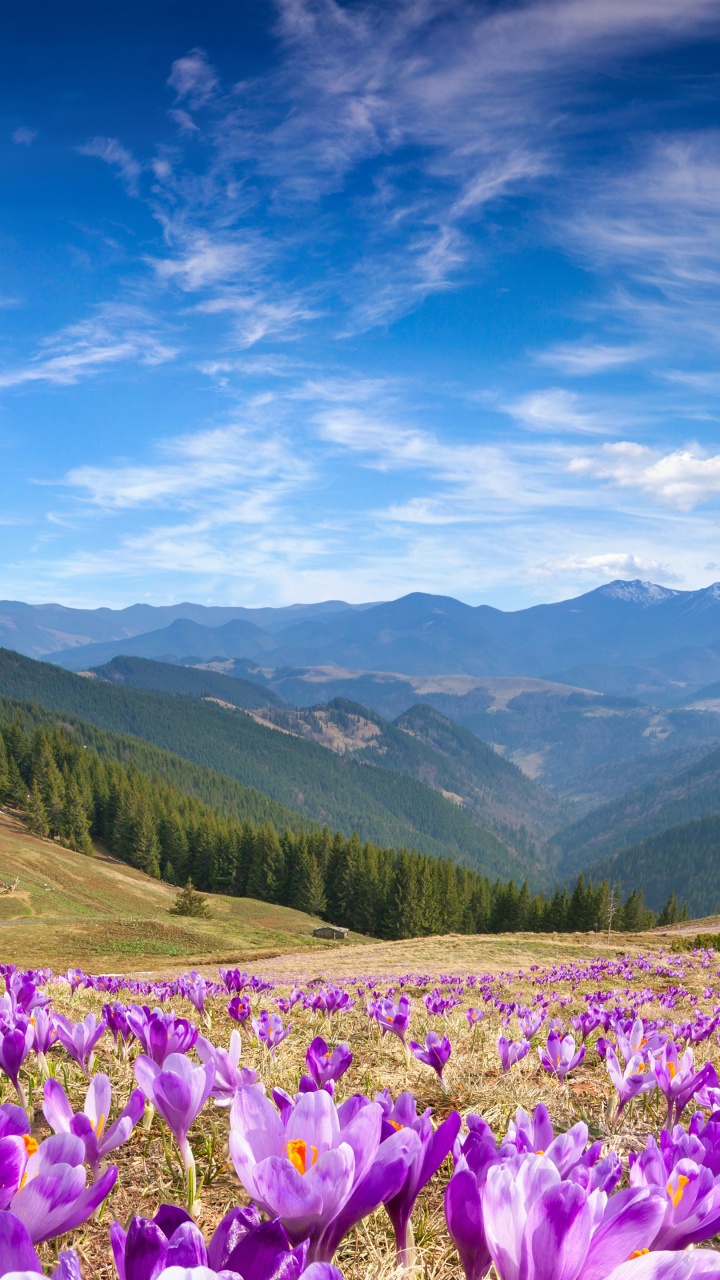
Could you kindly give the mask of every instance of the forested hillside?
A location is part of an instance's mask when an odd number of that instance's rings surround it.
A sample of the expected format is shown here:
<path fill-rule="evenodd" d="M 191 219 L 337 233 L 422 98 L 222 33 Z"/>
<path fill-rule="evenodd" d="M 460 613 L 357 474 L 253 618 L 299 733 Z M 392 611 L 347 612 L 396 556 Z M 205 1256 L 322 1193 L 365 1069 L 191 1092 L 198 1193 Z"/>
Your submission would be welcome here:
<path fill-rule="evenodd" d="M 720 813 L 673 827 L 593 864 L 586 873 L 594 877 L 605 877 L 625 891 L 632 885 L 643 893 L 650 908 L 658 909 L 673 891 L 686 902 L 691 916 L 700 917 L 720 913 Z"/>
<path fill-rule="evenodd" d="M 452 856 L 493 874 L 507 873 L 514 865 L 522 876 L 530 864 L 525 856 L 509 847 L 491 831 L 475 823 L 467 812 L 416 780 L 337 756 L 324 748 L 256 724 L 249 715 L 197 700 L 149 691 L 124 688 L 75 675 L 0 648 L 0 693 L 13 698 L 33 701 L 53 711 L 78 716 L 109 732 L 133 735 L 230 776 L 311 819 L 383 844 L 420 848 L 429 853 Z"/>
<path fill-rule="evenodd" d="M 180 883 L 191 876 L 199 888 L 229 895 L 251 897 L 320 915 L 374 936 L 393 938 L 451 932 L 589 929 L 605 927 L 610 886 L 586 884 L 581 876 L 571 895 L 559 889 L 552 899 L 531 895 L 526 884 L 495 882 L 453 862 L 399 849 L 385 848 L 323 828 L 310 832 L 286 829 L 280 836 L 272 824 L 240 823 L 190 797 L 171 784 L 153 779 L 133 766 L 104 759 L 67 726 L 39 727 L 28 733 L 17 719 L 0 723 L 0 802 L 26 812 L 29 829 L 41 836 L 52 838 L 77 851 L 92 853 L 92 839 L 101 839 L 116 856 L 149 875 Z M 616 927 L 639 928 L 651 921 L 637 894 L 631 894 L 616 919 Z"/>
<path fill-rule="evenodd" d="M 425 703 L 414 706 L 391 723 L 369 708 L 343 698 L 335 698 L 329 703 L 308 708 L 263 709 L 256 714 L 264 721 L 322 744 L 336 751 L 352 753 L 356 761 L 363 761 L 414 778 L 468 808 L 481 823 L 488 824 L 514 844 L 531 852 L 535 841 L 541 841 L 567 820 L 567 812 L 552 794 L 525 776 L 518 767 L 503 759 L 490 746 Z"/>
<path fill-rule="evenodd" d="M 556 834 L 548 846 L 549 861 L 556 865 L 558 874 L 566 877 L 620 849 L 634 845 L 659 832 L 720 812 L 720 750 L 716 749 L 691 766 L 675 774 L 633 791 L 606 805 L 594 810 L 581 820 Z"/>
<path fill-rule="evenodd" d="M 281 707 L 286 705 L 284 700 L 272 690 L 252 681 L 228 676 L 210 670 L 156 661 L 139 657 L 119 656 L 108 663 L 92 670 L 92 674 L 97 678 L 126 687 L 150 690 L 200 698 L 213 698 L 241 709 L 251 710 L 266 706 Z"/>

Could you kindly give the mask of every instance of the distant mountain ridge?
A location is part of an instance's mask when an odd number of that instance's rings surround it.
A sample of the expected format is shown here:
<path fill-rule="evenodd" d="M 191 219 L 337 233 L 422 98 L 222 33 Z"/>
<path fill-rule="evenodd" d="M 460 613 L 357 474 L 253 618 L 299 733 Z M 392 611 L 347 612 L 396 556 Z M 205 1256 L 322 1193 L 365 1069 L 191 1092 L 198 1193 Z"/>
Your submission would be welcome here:
<path fill-rule="evenodd" d="M 173 617 L 162 627 L 159 612 L 154 613 L 152 630 L 138 631 L 113 637 L 97 636 L 91 644 L 58 645 L 51 660 L 75 670 L 105 662 L 124 652 L 137 656 L 187 662 L 250 658 L 272 668 L 335 665 L 358 671 L 380 671 L 408 675 L 532 676 L 587 687 L 599 692 L 642 693 L 645 683 L 651 695 L 675 697 L 720 678 L 720 583 L 695 591 L 675 591 L 652 583 L 616 581 L 569 600 L 507 612 L 485 605 L 469 606 L 451 597 L 415 593 L 385 603 L 352 607 L 335 602 L 289 610 L 253 610 L 217 611 L 201 618 L 198 606 L 176 606 L 193 616 Z M 22 637 L 7 635 L 6 642 L 23 652 Z M 130 620 L 135 628 L 142 615 L 134 612 Z"/>
<path fill-rule="evenodd" d="M 308 605 L 300 604 L 277 608 L 251 608 L 240 606 L 206 606 L 189 602 L 166 606 L 153 606 L 143 603 L 116 610 L 107 608 L 78 609 L 54 603 L 33 605 L 18 601 L 0 600 L 0 644 L 29 656 L 38 658 L 97 643 L 123 642 L 139 635 L 166 628 L 180 619 L 215 628 L 237 619 L 253 624 L 270 633 L 292 622 L 345 610 L 361 610 L 370 606 L 349 604 L 342 601 L 329 601 Z"/>

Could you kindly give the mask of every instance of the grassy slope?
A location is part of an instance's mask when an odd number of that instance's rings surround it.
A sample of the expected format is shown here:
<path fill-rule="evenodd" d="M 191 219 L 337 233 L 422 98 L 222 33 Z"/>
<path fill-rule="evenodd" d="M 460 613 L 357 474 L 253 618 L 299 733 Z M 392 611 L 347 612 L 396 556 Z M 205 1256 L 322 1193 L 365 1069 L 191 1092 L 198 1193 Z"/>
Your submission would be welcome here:
<path fill-rule="evenodd" d="M 419 848 L 425 852 L 459 858 L 488 873 L 505 875 L 513 861 L 498 837 L 474 823 L 469 815 L 419 782 L 335 756 L 328 749 L 255 724 L 251 716 L 193 699 L 114 686 L 98 680 L 90 680 L 0 648 L 0 693 L 11 698 L 32 700 L 53 711 L 78 716 L 109 732 L 133 734 L 196 763 L 226 774 L 317 821 L 383 844 Z"/>
<path fill-rule="evenodd" d="M 0 881 L 10 885 L 19 877 L 18 889 L 12 894 L 0 894 L 0 935 L 3 959 L 24 965 L 49 964 L 58 969 L 81 964 L 96 972 L 135 969 L 173 962 L 179 967 L 192 963 L 251 959 L 305 948 L 335 946 L 311 938 L 317 920 L 295 910 L 247 899 L 208 895 L 213 915 L 207 920 L 184 919 L 168 915 L 178 891 L 100 852 L 91 858 L 30 834 L 18 816 L 0 809 Z"/>

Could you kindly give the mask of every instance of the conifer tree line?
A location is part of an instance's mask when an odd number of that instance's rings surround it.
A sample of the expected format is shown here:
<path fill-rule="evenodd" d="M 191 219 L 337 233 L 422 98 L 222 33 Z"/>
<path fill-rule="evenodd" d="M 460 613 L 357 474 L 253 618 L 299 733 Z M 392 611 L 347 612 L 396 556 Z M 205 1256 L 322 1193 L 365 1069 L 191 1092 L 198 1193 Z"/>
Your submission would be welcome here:
<path fill-rule="evenodd" d="M 607 881 L 595 886 L 580 875 L 572 891 L 560 888 L 551 896 L 532 894 L 526 884 L 495 882 L 471 869 L 412 850 L 385 848 L 328 829 L 276 831 L 272 823 L 240 822 L 166 782 L 145 775 L 138 768 L 101 757 L 61 726 L 39 726 L 29 733 L 15 720 L 0 725 L 0 802 L 25 812 L 30 830 L 80 852 L 91 853 L 94 840 L 101 841 L 113 855 L 152 876 L 180 886 L 190 878 L 199 891 L 250 897 L 291 907 L 375 937 L 394 939 L 435 934 L 520 931 L 551 932 L 586 931 L 608 928 L 612 892 Z M 659 918 L 644 906 L 641 892 L 632 891 L 623 904 L 614 903 L 613 929 L 636 930 L 682 918 L 674 893 Z"/>

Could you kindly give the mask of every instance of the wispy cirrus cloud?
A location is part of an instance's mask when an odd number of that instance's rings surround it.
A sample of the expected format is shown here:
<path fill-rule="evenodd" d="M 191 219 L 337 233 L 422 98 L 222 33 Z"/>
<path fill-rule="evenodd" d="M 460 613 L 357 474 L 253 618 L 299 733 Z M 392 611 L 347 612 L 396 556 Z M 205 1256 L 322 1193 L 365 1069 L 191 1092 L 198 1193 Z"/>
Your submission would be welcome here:
<path fill-rule="evenodd" d="M 607 407 L 604 411 L 585 407 L 576 393 L 555 387 L 531 393 L 504 407 L 505 412 L 526 430 L 547 434 L 612 434 L 617 432 L 619 424 L 613 421 L 613 412 L 618 413 L 618 406 Z"/>
<path fill-rule="evenodd" d="M 177 356 L 177 348 L 158 332 L 155 321 L 142 308 L 127 306 L 105 306 L 98 309 L 91 319 L 69 326 L 45 341 L 35 355 L 23 364 L 0 370 L 0 388 L 12 388 L 35 383 L 69 386 L 87 377 L 95 376 L 122 362 L 134 362 L 151 367 L 171 361 Z"/>
<path fill-rule="evenodd" d="M 98 158 L 117 170 L 129 194 L 138 195 L 138 184 L 142 171 L 142 167 L 129 150 L 116 138 L 102 137 L 93 137 L 77 148 L 79 154 L 92 157 Z"/>

